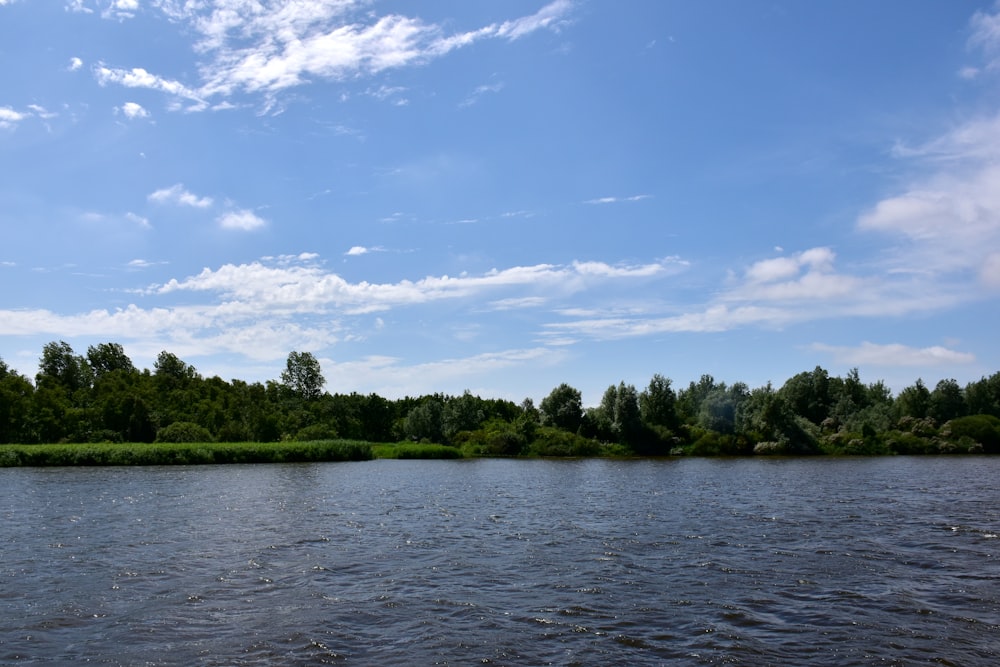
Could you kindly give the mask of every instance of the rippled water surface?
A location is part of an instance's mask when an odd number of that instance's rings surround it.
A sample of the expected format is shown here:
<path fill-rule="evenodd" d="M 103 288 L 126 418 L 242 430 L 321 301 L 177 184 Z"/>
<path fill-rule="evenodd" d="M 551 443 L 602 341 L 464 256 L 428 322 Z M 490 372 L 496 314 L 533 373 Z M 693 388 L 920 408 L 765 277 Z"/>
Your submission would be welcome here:
<path fill-rule="evenodd" d="M 206 665 L 431 664 L 586 665 L 730 664 L 765 665 L 1000 665 L 1000 493 L 997 489 L 1000 457 L 759 460 L 383 461 L 332 464 L 137 468 L 3 469 L 0 481 L 0 664 Z"/>

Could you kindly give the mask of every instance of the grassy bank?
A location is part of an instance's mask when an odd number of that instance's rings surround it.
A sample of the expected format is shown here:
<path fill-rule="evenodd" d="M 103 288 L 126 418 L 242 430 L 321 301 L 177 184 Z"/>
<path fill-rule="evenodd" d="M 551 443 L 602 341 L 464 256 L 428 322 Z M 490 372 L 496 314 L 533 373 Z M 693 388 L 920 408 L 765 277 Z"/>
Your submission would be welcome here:
<path fill-rule="evenodd" d="M 374 456 L 372 445 L 368 442 L 344 440 L 316 440 L 318 441 L 266 443 L 163 443 L 8 445 L 0 445 L 0 467 L 37 466 L 105 466 L 128 465 L 170 465 L 344 461 L 371 460 Z"/>
<path fill-rule="evenodd" d="M 392 444 L 379 444 L 373 445 L 373 453 L 376 458 L 391 459 L 450 459 L 463 458 L 464 454 L 461 450 L 455 447 L 437 444 L 403 442 Z"/>

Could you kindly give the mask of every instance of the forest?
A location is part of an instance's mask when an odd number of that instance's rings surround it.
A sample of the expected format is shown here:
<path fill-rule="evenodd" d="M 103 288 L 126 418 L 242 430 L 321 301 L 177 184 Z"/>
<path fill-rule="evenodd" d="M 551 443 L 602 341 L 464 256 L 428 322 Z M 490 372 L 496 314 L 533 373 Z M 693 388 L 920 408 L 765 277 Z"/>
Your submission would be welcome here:
<path fill-rule="evenodd" d="M 895 395 L 880 381 L 864 384 L 855 368 L 841 378 L 819 367 L 793 375 L 783 385 L 751 388 L 739 381 L 729 385 L 708 375 L 677 389 L 669 378 L 656 373 L 642 390 L 623 382 L 609 385 L 597 407 L 583 407 L 580 391 L 565 383 L 556 387 L 536 405 L 530 397 L 519 403 L 471 395 L 436 394 L 390 400 L 377 395 L 329 393 L 318 360 L 309 352 L 290 352 L 280 379 L 260 383 L 201 376 L 194 367 L 165 350 L 158 355 L 153 369 L 138 370 L 117 342 L 89 346 L 84 356 L 62 341 L 45 344 L 33 382 L 0 360 L 0 443 L 234 443 L 311 442 L 336 439 L 377 443 L 424 443 L 436 457 L 448 452 L 460 456 L 651 456 L 957 454 L 1000 454 L 1000 372 L 962 386 L 952 379 L 939 380 L 932 388 L 919 379 Z"/>

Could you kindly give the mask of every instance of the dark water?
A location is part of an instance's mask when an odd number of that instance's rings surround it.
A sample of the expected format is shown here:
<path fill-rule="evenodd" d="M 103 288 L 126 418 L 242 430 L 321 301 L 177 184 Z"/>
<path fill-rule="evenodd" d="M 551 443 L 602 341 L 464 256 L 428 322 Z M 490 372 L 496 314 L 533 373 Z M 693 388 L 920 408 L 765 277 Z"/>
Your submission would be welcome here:
<path fill-rule="evenodd" d="M 209 467 L 0 470 L 0 664 L 206 665 L 437 664 L 580 665 L 736 664 L 757 665 L 1000 665 L 1000 491 L 996 490 L 1000 457 L 821 460 L 527 461 L 494 460 Z"/>

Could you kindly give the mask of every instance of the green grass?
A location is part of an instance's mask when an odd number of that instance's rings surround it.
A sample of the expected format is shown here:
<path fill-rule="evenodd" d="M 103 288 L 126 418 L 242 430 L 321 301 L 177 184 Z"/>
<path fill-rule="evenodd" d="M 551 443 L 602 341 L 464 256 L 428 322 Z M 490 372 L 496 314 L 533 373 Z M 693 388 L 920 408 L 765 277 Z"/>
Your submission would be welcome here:
<path fill-rule="evenodd" d="M 372 445 L 368 442 L 344 440 L 318 440 L 314 441 L 269 443 L 162 443 L 7 445 L 0 445 L 0 467 L 37 466 L 107 466 L 130 465 L 169 465 L 349 461 L 371 460 L 374 456 Z"/>

